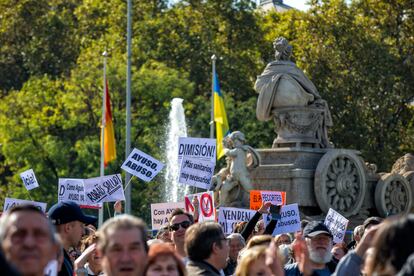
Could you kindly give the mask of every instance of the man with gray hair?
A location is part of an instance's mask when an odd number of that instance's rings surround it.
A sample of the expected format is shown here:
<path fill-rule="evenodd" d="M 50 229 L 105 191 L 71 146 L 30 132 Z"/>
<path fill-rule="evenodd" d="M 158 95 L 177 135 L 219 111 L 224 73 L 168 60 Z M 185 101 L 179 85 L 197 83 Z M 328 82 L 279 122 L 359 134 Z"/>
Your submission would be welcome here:
<path fill-rule="evenodd" d="M 112 218 L 106 221 L 99 230 L 98 233 L 99 239 L 97 245 L 97 251 L 101 258 L 101 262 L 104 273 L 107 276 L 114 276 L 121 275 L 126 276 L 130 275 L 139 276 L 143 275 L 147 260 L 148 247 L 146 241 L 146 224 L 140 219 L 131 215 L 123 214 Z"/>
<path fill-rule="evenodd" d="M 43 212 L 33 205 L 20 205 L 12 208 L 2 215 L 0 222 L 0 233 L 1 249 L 7 261 L 16 267 L 22 275 L 43 276 L 44 270 L 48 263 L 55 258 L 58 251 L 58 246 L 55 240 L 55 231 L 53 226 Z"/>
<path fill-rule="evenodd" d="M 229 257 L 227 261 L 227 265 L 223 270 L 224 274 L 227 275 L 233 275 L 235 271 L 235 269 L 237 265 L 237 261 L 240 250 L 243 249 L 246 244 L 244 239 L 242 235 L 238 233 L 231 233 L 227 238 L 227 239 L 229 243 Z"/>

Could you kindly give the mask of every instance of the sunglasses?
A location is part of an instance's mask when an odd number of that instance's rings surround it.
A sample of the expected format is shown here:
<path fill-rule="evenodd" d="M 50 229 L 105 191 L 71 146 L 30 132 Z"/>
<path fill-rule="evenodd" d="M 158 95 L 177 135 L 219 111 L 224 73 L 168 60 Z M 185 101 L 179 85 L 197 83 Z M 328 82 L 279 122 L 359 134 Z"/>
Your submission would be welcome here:
<path fill-rule="evenodd" d="M 188 221 L 183 221 L 183 222 L 170 225 L 169 228 L 170 230 L 175 231 L 179 230 L 180 226 L 184 229 L 186 229 L 192 224 Z"/>

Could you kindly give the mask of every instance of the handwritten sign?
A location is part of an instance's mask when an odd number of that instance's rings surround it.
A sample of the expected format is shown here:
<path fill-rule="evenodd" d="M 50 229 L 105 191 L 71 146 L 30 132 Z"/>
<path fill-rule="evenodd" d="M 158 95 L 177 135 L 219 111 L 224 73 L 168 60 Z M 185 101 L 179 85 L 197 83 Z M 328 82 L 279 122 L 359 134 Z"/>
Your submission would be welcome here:
<path fill-rule="evenodd" d="M 272 235 L 275 236 L 279 234 L 299 231 L 301 229 L 300 220 L 300 215 L 297 202 L 296 204 L 283 205 L 281 208 L 280 213 L 281 217 L 278 221 Z M 264 221 L 266 225 L 270 222 L 271 218 L 271 215 L 264 214 L 263 217 Z"/>
<path fill-rule="evenodd" d="M 82 208 L 86 208 L 97 209 L 101 208 L 102 204 L 88 204 L 88 203 L 85 197 L 84 186 L 84 179 L 66 178 L 60 178 L 58 184 L 58 201 L 72 201 L 78 204 Z"/>
<path fill-rule="evenodd" d="M 93 178 L 87 179 L 84 180 L 85 197 L 88 204 L 96 204 L 106 202 L 112 202 L 120 200 L 125 200 L 124 192 L 123 189 L 121 176 L 119 173 L 115 175 L 111 175 Z"/>
<path fill-rule="evenodd" d="M 142 180 L 146 182 L 150 181 L 161 171 L 164 166 L 165 165 L 151 156 L 135 148 L 130 154 L 121 167 L 124 170 L 132 174 Z"/>
<path fill-rule="evenodd" d="M 286 203 L 286 192 L 282 191 L 269 191 L 251 190 L 250 193 L 250 209 L 254 210 L 258 210 L 262 206 L 262 202 L 272 201 L 272 204 L 279 205 L 285 205 Z M 264 195 L 266 200 L 262 200 L 262 194 Z M 280 204 L 280 197 L 282 201 Z"/>
<path fill-rule="evenodd" d="M 211 181 L 214 171 L 215 164 L 210 161 L 206 161 L 189 157 L 183 156 L 181 164 L 181 168 L 179 176 L 179 183 L 185 184 L 208 190 L 211 185 Z"/>
<path fill-rule="evenodd" d="M 32 205 L 36 207 L 44 212 L 46 212 L 46 208 L 47 204 L 46 203 L 33 201 L 19 199 L 11 198 L 5 198 L 5 204 L 4 202 L 3 212 L 4 212 L 15 206 L 26 204 L 28 204 Z"/>
<path fill-rule="evenodd" d="M 178 159 L 180 163 L 183 156 L 199 159 L 200 160 L 209 161 L 215 164 L 216 160 L 216 139 L 203 138 L 183 137 L 179 137 Z"/>
<path fill-rule="evenodd" d="M 206 192 L 189 195 L 185 196 L 185 207 L 186 211 L 191 213 L 194 214 L 195 209 L 192 203 L 193 198 L 196 197 L 199 203 L 199 222 L 208 221 L 215 221 L 216 219 L 216 215 L 214 202 L 213 197 L 213 191 L 208 191 L 210 192 Z"/>
<path fill-rule="evenodd" d="M 346 231 L 349 220 L 344 217 L 339 213 L 334 210 L 334 209 L 330 208 L 326 217 L 324 223 L 331 232 L 333 236 L 333 242 L 336 243 L 341 243 L 343 240 L 345 236 Z"/>
<path fill-rule="evenodd" d="M 246 209 L 235 208 L 225 207 L 220 207 L 219 210 L 218 221 L 221 225 L 223 229 L 223 232 L 227 235 L 233 233 L 233 230 L 235 226 L 238 222 L 244 221 L 248 221 L 253 217 L 256 212 L 257 211 Z"/>
<path fill-rule="evenodd" d="M 184 210 L 185 208 L 184 202 L 180 202 L 176 203 L 161 203 L 151 204 L 151 210 L 152 226 L 152 230 L 157 230 L 161 228 L 163 226 L 168 223 L 168 219 L 173 210 L 179 208 Z"/>
<path fill-rule="evenodd" d="M 39 187 L 39 185 L 38 183 L 35 175 L 33 169 L 31 169 L 21 173 L 20 176 L 27 190 L 31 190 L 35 188 Z"/>

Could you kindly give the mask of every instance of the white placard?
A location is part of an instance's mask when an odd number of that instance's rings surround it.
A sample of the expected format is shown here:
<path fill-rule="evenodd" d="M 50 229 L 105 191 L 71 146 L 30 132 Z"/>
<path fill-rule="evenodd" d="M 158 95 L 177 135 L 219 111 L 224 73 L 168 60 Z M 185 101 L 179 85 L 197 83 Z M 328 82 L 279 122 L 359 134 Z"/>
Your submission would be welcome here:
<path fill-rule="evenodd" d="M 182 159 L 180 172 L 179 177 L 179 183 L 188 185 L 204 189 L 209 190 L 211 185 L 211 179 L 213 175 L 214 171 L 215 163 L 185 156 Z"/>
<path fill-rule="evenodd" d="M 96 204 L 106 202 L 114 202 L 120 200 L 125 200 L 121 176 L 119 173 L 115 175 L 111 175 L 93 178 L 87 179 L 84 180 L 85 196 L 87 204 Z"/>
<path fill-rule="evenodd" d="M 135 148 L 130 154 L 121 167 L 124 170 L 132 174 L 142 180 L 146 182 L 150 181 L 161 171 L 164 166 L 164 164 L 145 153 Z"/>
<path fill-rule="evenodd" d="M 58 274 L 58 261 L 56 260 L 51 260 L 47 265 L 44 270 L 44 276 L 57 276 Z"/>
<path fill-rule="evenodd" d="M 281 206 L 281 210 L 280 211 L 281 218 L 279 219 L 272 235 L 273 236 L 284 233 L 289 233 L 299 231 L 301 228 L 300 219 L 300 215 L 297 202 L 293 204 L 285 205 Z M 271 218 L 271 215 L 264 214 L 263 217 L 264 221 L 266 225 L 270 222 Z"/>
<path fill-rule="evenodd" d="M 31 169 L 21 173 L 20 176 L 27 190 L 31 190 L 35 188 L 39 187 L 39 185 L 35 176 L 33 169 Z"/>
<path fill-rule="evenodd" d="M 185 208 L 184 202 L 180 202 L 176 203 L 161 203 L 151 204 L 151 212 L 152 226 L 152 230 L 157 230 L 161 228 L 163 226 L 168 223 L 168 219 L 173 210 L 179 208 L 184 210 Z"/>
<path fill-rule="evenodd" d="M 185 208 L 187 212 L 194 213 L 194 207 L 192 203 L 193 198 L 196 197 L 199 203 L 199 217 L 198 221 L 200 222 L 209 221 L 215 221 L 216 219 L 216 215 L 214 201 L 213 191 L 210 191 L 206 192 L 194 194 L 193 194 L 185 196 Z"/>
<path fill-rule="evenodd" d="M 237 208 L 225 207 L 220 207 L 219 210 L 218 221 L 222 227 L 223 228 L 223 232 L 227 235 L 233 233 L 233 230 L 235 226 L 238 222 L 246 221 L 250 221 L 250 220 L 254 215 L 257 212 L 254 210 Z"/>
<path fill-rule="evenodd" d="M 336 243 L 341 243 L 343 240 L 345 236 L 346 231 L 349 220 L 336 211 L 334 209 L 330 208 L 326 217 L 324 223 L 331 232 L 333 236 L 333 242 Z"/>
<path fill-rule="evenodd" d="M 283 204 L 283 200 L 282 193 L 279 191 L 261 191 L 262 202 L 270 202 L 274 205 L 281 205 Z"/>
<path fill-rule="evenodd" d="M 58 187 L 58 202 L 63 201 L 71 201 L 76 203 L 82 207 L 80 208 L 92 208 L 96 209 L 101 207 L 101 204 L 95 204 L 91 205 L 86 201 L 84 189 L 84 179 L 66 178 L 59 178 Z"/>
<path fill-rule="evenodd" d="M 46 212 L 46 209 L 47 203 L 32 201 L 19 199 L 11 198 L 5 198 L 5 204 L 4 202 L 3 212 L 4 212 L 15 206 L 24 204 L 28 204 L 33 205 L 38 208 L 44 212 Z"/>
<path fill-rule="evenodd" d="M 179 165 L 183 156 L 199 159 L 206 161 L 209 161 L 215 164 L 216 160 L 216 139 L 205 138 L 183 137 L 179 137 L 178 158 Z"/>

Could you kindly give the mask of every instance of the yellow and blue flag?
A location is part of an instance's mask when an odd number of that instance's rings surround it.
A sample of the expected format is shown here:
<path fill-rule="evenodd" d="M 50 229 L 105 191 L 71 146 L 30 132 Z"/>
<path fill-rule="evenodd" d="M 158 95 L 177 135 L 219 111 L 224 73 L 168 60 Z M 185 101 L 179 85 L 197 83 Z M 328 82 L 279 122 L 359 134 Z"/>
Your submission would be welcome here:
<path fill-rule="evenodd" d="M 214 100 L 214 121 L 216 125 L 216 133 L 217 155 L 217 159 L 220 159 L 224 154 L 224 149 L 222 143 L 223 138 L 229 134 L 229 127 L 226 112 L 225 110 L 223 94 L 221 93 L 217 75 L 214 71 L 213 78 Z"/>

